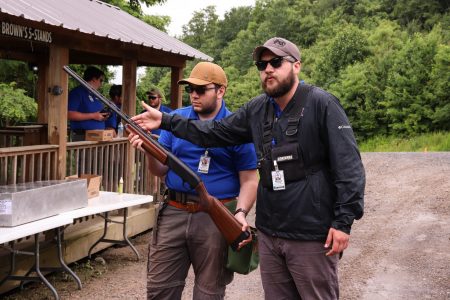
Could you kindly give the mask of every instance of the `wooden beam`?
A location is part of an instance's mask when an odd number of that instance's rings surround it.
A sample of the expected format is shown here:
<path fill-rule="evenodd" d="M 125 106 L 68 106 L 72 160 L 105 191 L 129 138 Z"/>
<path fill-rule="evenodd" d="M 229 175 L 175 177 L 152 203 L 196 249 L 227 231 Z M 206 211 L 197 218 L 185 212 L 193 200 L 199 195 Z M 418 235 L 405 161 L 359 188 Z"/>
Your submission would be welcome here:
<path fill-rule="evenodd" d="M 38 58 L 37 55 L 30 53 L 23 52 L 22 53 L 20 49 L 16 49 L 13 51 L 4 49 L 0 49 L 0 59 L 16 60 L 29 62 L 36 63 L 38 62 Z M 0 43 L 2 42 L 0 38 Z"/>
<path fill-rule="evenodd" d="M 123 59 L 122 78 L 122 111 L 129 116 L 134 116 L 136 113 L 136 89 L 137 67 L 137 61 L 134 59 Z M 134 180 L 133 175 L 135 176 L 137 174 L 137 170 L 132 170 L 135 166 L 135 149 L 132 147 L 128 147 L 128 151 L 126 155 L 124 186 L 124 192 L 129 193 L 133 193 L 133 184 Z"/>
<path fill-rule="evenodd" d="M 63 71 L 62 67 L 68 64 L 69 60 L 69 49 L 54 45 L 51 45 L 49 55 L 48 88 L 52 88 L 58 86 L 62 88 L 62 94 L 56 95 L 48 92 L 48 130 L 49 144 L 54 144 L 59 146 L 56 173 L 56 179 L 64 179 L 66 171 L 66 153 L 67 131 L 68 85 L 68 75 Z"/>
<path fill-rule="evenodd" d="M 183 76 L 183 72 L 184 68 L 172 67 L 171 70 L 171 90 L 170 94 L 171 98 L 170 101 L 170 105 L 172 109 L 180 108 L 182 105 L 182 91 L 179 86 L 177 81 L 181 80 Z"/>

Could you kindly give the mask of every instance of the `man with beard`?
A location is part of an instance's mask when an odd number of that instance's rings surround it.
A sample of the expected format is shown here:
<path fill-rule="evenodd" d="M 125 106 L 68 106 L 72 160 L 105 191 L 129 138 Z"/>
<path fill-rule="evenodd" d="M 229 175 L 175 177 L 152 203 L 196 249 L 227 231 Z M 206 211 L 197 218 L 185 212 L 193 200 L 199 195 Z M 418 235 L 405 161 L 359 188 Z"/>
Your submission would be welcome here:
<path fill-rule="evenodd" d="M 204 122 L 190 120 L 174 115 L 167 115 L 151 109 L 133 119 L 145 129 L 161 127 L 177 136 L 206 147 L 228 145 L 253 142 L 257 151 L 260 182 L 257 195 L 256 226 L 259 231 L 258 241 L 261 277 L 266 299 L 339 299 L 337 268 L 339 258 L 348 245 L 352 223 L 363 216 L 363 201 L 365 182 L 365 174 L 353 132 L 347 117 L 337 98 L 317 87 L 299 83 L 298 75 L 301 68 L 300 52 L 296 45 L 286 39 L 274 37 L 255 49 L 253 55 L 260 77 L 264 93 L 250 101 L 233 114 L 221 120 Z M 244 216 L 246 212 L 238 209 L 235 214 Z"/>
<path fill-rule="evenodd" d="M 169 113 L 173 110 L 168 107 L 162 104 L 163 98 L 164 98 L 162 92 L 157 88 L 152 88 L 146 93 L 149 105 L 153 108 L 165 113 Z M 156 130 L 152 130 L 152 134 L 156 135 L 160 135 L 161 131 L 160 129 L 154 129 Z M 145 113 L 145 110 L 141 111 Z"/>
<path fill-rule="evenodd" d="M 181 299 L 186 277 L 191 263 L 195 273 L 195 281 L 193 299 L 224 299 L 226 285 L 232 281 L 233 273 L 225 268 L 228 247 L 225 240 L 207 213 L 200 210 L 198 194 L 183 181 L 176 173 L 149 156 L 151 172 L 158 176 L 166 176 L 165 182 L 168 188 L 167 205 L 160 210 L 157 225 L 149 250 L 147 299 Z M 252 144 L 248 144 L 218 148 L 214 147 L 203 148 L 174 136 L 169 132 L 163 130 L 158 141 L 200 176 L 209 193 L 224 204 L 237 199 L 236 206 L 248 212 L 256 199 L 256 191 L 258 180 L 256 170 L 256 153 Z M 223 99 L 227 86 L 227 79 L 222 67 L 208 62 L 200 62 L 193 69 L 189 77 L 178 82 L 180 84 L 186 84 L 185 89 L 190 96 L 191 106 L 174 110 L 172 114 L 196 120 L 219 120 L 230 114 Z M 242 225 L 242 230 L 247 231 L 249 227 L 244 215 L 240 214 L 237 219 Z M 130 140 L 135 147 L 140 147 L 142 142 L 138 136 L 129 135 Z M 251 238 L 241 243 L 249 243 Z"/>

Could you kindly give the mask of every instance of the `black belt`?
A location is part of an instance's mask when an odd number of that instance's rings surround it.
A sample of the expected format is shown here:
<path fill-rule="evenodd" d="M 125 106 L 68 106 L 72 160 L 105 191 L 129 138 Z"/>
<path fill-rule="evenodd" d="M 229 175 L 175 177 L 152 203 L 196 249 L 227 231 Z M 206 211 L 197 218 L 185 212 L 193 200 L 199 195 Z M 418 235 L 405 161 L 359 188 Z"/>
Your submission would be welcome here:
<path fill-rule="evenodd" d="M 71 129 L 72 132 L 78 135 L 83 135 L 85 134 L 85 130 L 83 129 Z"/>
<path fill-rule="evenodd" d="M 200 198 L 198 195 L 194 195 L 182 192 L 172 191 L 174 190 L 168 190 L 168 198 L 169 200 L 185 204 L 189 202 L 200 202 Z M 223 203 L 225 203 L 236 199 L 234 198 L 227 198 L 223 199 L 218 199 Z"/>

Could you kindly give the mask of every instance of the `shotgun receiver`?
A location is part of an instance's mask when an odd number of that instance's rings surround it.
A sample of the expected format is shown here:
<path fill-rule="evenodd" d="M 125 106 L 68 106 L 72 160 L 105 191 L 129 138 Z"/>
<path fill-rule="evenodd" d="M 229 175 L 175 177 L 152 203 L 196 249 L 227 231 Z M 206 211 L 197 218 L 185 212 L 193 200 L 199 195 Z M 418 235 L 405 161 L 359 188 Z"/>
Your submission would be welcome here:
<path fill-rule="evenodd" d="M 124 113 L 113 103 L 92 87 L 82 78 L 68 66 L 64 66 L 63 69 L 67 73 L 94 95 L 106 106 L 116 113 L 123 121 L 127 123 L 126 129 L 127 131 L 138 135 L 143 142 L 141 147 L 147 152 L 160 162 L 170 168 L 193 188 L 195 189 L 199 196 L 201 209 L 207 212 L 232 249 L 237 250 L 239 243 L 249 237 L 249 233 L 241 230 L 242 226 L 234 217 L 228 209 L 207 192 L 206 188 L 200 177 L 185 164 L 170 152 L 165 149 L 129 117 Z"/>

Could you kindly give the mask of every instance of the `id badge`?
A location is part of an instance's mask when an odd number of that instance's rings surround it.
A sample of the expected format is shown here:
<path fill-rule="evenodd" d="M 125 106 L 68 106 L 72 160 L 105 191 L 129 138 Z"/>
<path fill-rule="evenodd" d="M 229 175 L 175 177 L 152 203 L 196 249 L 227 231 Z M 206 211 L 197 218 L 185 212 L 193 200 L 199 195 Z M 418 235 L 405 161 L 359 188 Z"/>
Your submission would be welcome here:
<path fill-rule="evenodd" d="M 211 157 L 208 156 L 208 152 L 206 149 L 204 156 L 203 154 L 200 158 L 198 169 L 198 171 L 199 173 L 208 174 L 210 165 Z"/>
<path fill-rule="evenodd" d="M 284 171 L 282 170 L 276 170 L 271 172 L 272 176 L 272 180 L 273 188 L 274 191 L 281 190 L 285 190 L 285 186 Z"/>

